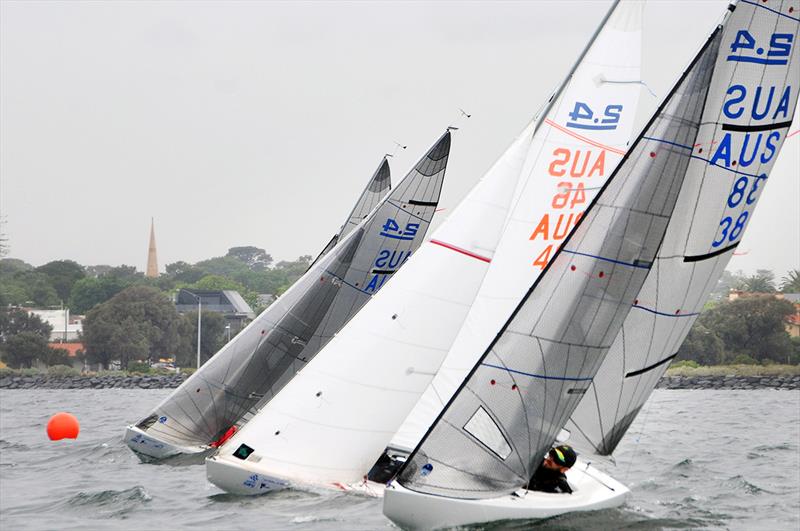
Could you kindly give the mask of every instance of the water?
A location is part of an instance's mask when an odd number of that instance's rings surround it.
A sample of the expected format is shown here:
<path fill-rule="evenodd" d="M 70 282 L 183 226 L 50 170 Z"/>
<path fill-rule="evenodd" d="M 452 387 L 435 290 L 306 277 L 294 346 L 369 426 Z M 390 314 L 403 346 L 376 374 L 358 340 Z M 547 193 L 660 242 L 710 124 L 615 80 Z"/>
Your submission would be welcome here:
<path fill-rule="evenodd" d="M 312 492 L 290 490 L 256 498 L 229 496 L 207 482 L 203 465 L 177 466 L 142 464 L 120 440 L 125 424 L 140 417 L 170 391 L 108 389 L 104 390 L 0 390 L 0 530 L 52 529 L 187 529 L 366 530 L 395 528 L 381 513 L 381 500 L 322 490 Z M 800 391 L 699 391 L 657 390 L 619 448 L 616 465 L 605 469 L 632 488 L 632 496 L 621 509 L 570 515 L 541 522 L 494 523 L 481 529 L 520 529 L 565 530 L 588 529 L 800 529 Z M 81 420 L 81 434 L 77 441 L 50 442 L 43 430 L 50 415 L 60 410 L 71 412 Z"/>

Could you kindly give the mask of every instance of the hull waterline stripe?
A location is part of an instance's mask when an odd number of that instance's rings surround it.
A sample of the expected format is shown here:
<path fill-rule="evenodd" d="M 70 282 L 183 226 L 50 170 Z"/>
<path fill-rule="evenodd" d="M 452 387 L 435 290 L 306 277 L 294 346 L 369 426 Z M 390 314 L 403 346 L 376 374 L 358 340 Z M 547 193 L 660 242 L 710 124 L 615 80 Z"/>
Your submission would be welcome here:
<path fill-rule="evenodd" d="M 625 151 L 600 143 L 578 134 L 564 127 L 563 127 L 549 119 L 545 119 L 545 123 L 581 141 L 599 148 L 613 152 L 621 155 L 625 155 Z"/>
<path fill-rule="evenodd" d="M 754 132 L 778 129 L 787 128 L 791 125 L 792 121 L 788 121 L 771 124 L 749 125 L 722 124 L 722 131 L 747 132 Z"/>
<path fill-rule="evenodd" d="M 636 262 L 630 263 L 604 257 L 593 255 L 587 253 L 583 253 L 576 251 L 571 251 L 564 248 L 563 252 L 569 254 L 583 256 L 592 258 L 616 264 L 623 265 L 636 268 L 646 269 L 650 269 L 653 264 L 650 262 Z"/>
<path fill-rule="evenodd" d="M 564 377 L 548 376 L 529 373 L 487 363 L 480 363 L 484 366 L 501 370 L 512 373 L 528 376 L 534 378 L 550 380 L 571 381 L 592 381 L 593 378 L 589 377 Z"/>
<path fill-rule="evenodd" d="M 630 372 L 625 375 L 625 378 L 636 376 L 650 371 L 668 362 L 677 356 L 677 351 L 676 353 L 668 357 L 649 366 L 639 370 Z"/>
<path fill-rule="evenodd" d="M 699 315 L 699 312 L 689 313 L 677 313 L 677 314 L 661 312 L 653 309 L 636 304 L 635 303 L 632 307 L 652 313 L 658 315 L 668 317 L 686 317 Z"/>
<path fill-rule="evenodd" d="M 429 243 L 435 244 L 462 254 L 482 261 L 487 263 L 491 263 L 491 259 L 471 252 L 456 246 L 442 242 L 438 240 L 431 239 Z"/>
<path fill-rule="evenodd" d="M 736 242 L 736 243 L 718 250 L 705 254 L 701 255 L 685 256 L 683 260 L 685 262 L 694 262 L 701 261 L 712 258 L 734 249 L 742 242 Z"/>

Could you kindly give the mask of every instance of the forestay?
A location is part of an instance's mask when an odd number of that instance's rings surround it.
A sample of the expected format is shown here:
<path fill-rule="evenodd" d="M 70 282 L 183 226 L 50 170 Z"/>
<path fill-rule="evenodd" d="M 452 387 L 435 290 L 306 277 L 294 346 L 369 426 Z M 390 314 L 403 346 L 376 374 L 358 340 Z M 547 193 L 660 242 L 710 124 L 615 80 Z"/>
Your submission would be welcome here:
<path fill-rule="evenodd" d="M 318 352 L 321 347 L 400 267 L 421 242 L 434 214 L 440 193 L 450 147 L 449 136 L 444 136 L 375 210 L 329 252 L 315 263 L 292 287 L 156 408 L 154 412 L 136 426 L 152 437 L 180 447 L 207 445 L 214 442 L 234 426 L 245 422 L 254 409 L 272 397 Z M 351 219 L 362 214 L 374 200 L 372 190 L 384 189 L 388 180 L 388 165 L 384 159 L 372 180 L 366 197 L 362 197 L 342 230 L 347 233 Z"/>
<path fill-rule="evenodd" d="M 685 174 L 688 159 L 668 144 L 650 139 L 655 137 L 679 145 L 694 144 L 720 38 L 711 40 L 652 119 L 607 183 L 524 298 L 400 472 L 397 480 L 406 488 L 422 493 L 466 499 L 490 498 L 512 492 L 526 484 L 594 376 L 618 332 L 644 282 L 661 244 Z"/>
<path fill-rule="evenodd" d="M 216 466 L 230 465 L 254 472 L 315 483 L 361 481 L 432 378 L 463 322 L 494 253 L 535 127 L 532 121 L 528 126 L 385 289 L 376 295 L 297 377 L 240 432 L 224 445 L 214 459 Z M 232 455 L 243 443 L 255 450 L 244 462 Z M 221 488 L 241 489 L 241 484 L 224 484 L 219 476 L 209 476 Z"/>
<path fill-rule="evenodd" d="M 527 289 L 535 280 L 618 163 L 629 146 L 640 92 L 641 21 L 642 2 L 623 2 L 615 7 L 564 84 L 560 94 L 543 119 L 528 150 L 518 187 L 502 238 L 475 300 L 460 331 L 436 376 L 390 443 L 389 447 L 410 450 L 414 448 L 517 305 Z"/>
<path fill-rule="evenodd" d="M 797 50 L 799 15 L 796 2 L 773 2 L 766 3 L 740 2 L 725 24 L 707 103 L 696 142 L 671 144 L 667 141 L 659 142 L 658 152 L 668 149 L 688 159 L 687 177 L 663 244 L 653 267 L 609 353 L 566 427 L 572 443 L 586 450 L 605 455 L 612 453 L 676 354 L 742 237 L 790 126 L 797 101 L 797 85 L 800 80 L 800 61 Z"/>

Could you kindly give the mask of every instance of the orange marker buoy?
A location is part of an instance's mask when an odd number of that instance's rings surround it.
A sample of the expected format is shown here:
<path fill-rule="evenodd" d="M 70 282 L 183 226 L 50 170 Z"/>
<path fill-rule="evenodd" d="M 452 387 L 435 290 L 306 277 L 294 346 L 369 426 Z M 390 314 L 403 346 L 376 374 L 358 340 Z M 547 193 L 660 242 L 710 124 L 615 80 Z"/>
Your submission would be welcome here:
<path fill-rule="evenodd" d="M 51 440 L 60 440 L 66 438 L 77 439 L 80 428 L 79 423 L 76 417 L 68 413 L 61 412 L 52 416 L 48 421 L 46 429 L 48 436 Z"/>

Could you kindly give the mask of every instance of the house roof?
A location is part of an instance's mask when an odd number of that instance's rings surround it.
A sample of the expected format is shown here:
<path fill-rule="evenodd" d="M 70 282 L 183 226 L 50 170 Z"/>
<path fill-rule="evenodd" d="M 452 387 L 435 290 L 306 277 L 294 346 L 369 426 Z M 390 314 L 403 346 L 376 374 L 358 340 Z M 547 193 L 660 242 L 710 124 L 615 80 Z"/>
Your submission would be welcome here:
<path fill-rule="evenodd" d="M 68 343 L 59 343 L 48 343 L 48 347 L 55 349 L 63 349 L 68 351 L 68 357 L 72 358 L 77 356 L 79 351 L 85 350 L 83 343 L 76 342 Z"/>

